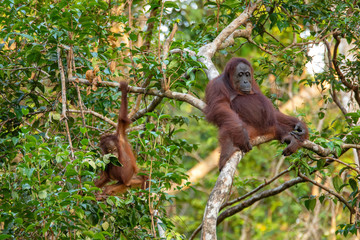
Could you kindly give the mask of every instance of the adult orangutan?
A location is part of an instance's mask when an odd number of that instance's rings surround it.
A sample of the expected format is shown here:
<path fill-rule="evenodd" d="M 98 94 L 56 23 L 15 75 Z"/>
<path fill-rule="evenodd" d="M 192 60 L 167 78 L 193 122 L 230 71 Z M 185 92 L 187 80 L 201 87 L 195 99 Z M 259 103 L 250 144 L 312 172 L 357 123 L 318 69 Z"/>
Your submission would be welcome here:
<path fill-rule="evenodd" d="M 253 76 L 253 69 L 250 63 L 244 58 L 232 58 L 227 64 L 223 73 L 213 80 L 208 83 L 206 90 L 206 100 L 207 106 L 204 111 L 208 121 L 219 127 L 219 139 L 221 150 L 219 168 L 221 170 L 227 161 L 235 151 L 240 150 L 244 152 L 250 151 L 252 147 L 249 141 L 259 136 L 265 136 L 270 140 L 278 140 L 289 145 L 283 150 L 283 155 L 287 156 L 293 153 L 302 146 L 302 142 L 308 138 L 308 130 L 306 124 L 294 117 L 285 115 L 274 108 L 271 101 L 261 93 L 260 89 Z"/>
<path fill-rule="evenodd" d="M 116 180 L 117 183 L 105 187 L 104 193 L 113 195 L 124 192 L 129 187 L 137 186 L 145 189 L 147 177 L 143 176 L 137 175 L 138 169 L 135 156 L 127 139 L 125 131 L 130 124 L 130 120 L 127 115 L 127 96 L 128 86 L 126 82 L 120 82 L 119 88 L 122 92 L 122 100 L 120 108 L 116 133 L 104 135 L 100 137 L 100 147 L 102 151 L 102 154 L 106 154 L 110 153 L 116 156 L 121 166 L 117 166 L 111 163 L 107 164 L 105 171 L 103 171 L 99 179 L 95 181 L 95 185 L 100 188 L 112 180 Z"/>

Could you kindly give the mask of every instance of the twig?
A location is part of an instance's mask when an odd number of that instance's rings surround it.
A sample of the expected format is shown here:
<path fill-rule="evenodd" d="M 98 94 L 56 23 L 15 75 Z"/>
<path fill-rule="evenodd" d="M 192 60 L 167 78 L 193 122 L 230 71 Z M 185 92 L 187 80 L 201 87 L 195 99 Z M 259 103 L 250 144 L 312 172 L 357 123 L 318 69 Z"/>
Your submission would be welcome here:
<path fill-rule="evenodd" d="M 111 125 L 116 129 L 117 123 L 102 115 L 92 110 L 84 110 L 83 113 L 90 114 L 99 118 L 103 120 Z M 140 124 L 140 125 L 128 128 L 126 131 L 127 132 L 135 131 L 140 130 L 144 128 L 144 124 Z M 81 110 L 78 110 L 70 109 L 66 111 L 72 113 L 81 113 Z M 100 130 L 96 128 L 94 128 L 97 130 Z M 87 127 L 89 127 L 88 125 Z"/>
<path fill-rule="evenodd" d="M 308 140 L 306 140 L 302 143 L 302 147 L 303 147 L 316 153 L 320 156 L 324 156 L 323 157 L 331 155 L 331 154 L 336 155 L 335 152 L 334 152 L 330 149 L 325 148 L 312 142 Z"/>
<path fill-rule="evenodd" d="M 261 184 L 257 187 L 251 191 L 242 196 L 232 200 L 222 205 L 220 210 L 221 210 L 226 207 L 234 204 L 243 200 L 257 192 L 261 189 L 270 184 L 283 175 L 291 171 L 288 169 L 287 169 L 281 172 L 277 175 L 268 181 L 266 180 Z"/>
<path fill-rule="evenodd" d="M 346 205 L 349 210 L 352 214 L 355 214 L 355 210 L 351 206 L 342 196 L 332 190 L 317 182 L 311 179 L 304 175 L 299 171 L 299 176 L 305 180 L 312 183 L 313 184 L 317 186 L 331 194 L 338 198 L 339 200 L 340 201 Z"/>
<path fill-rule="evenodd" d="M 354 95 L 355 99 L 360 106 L 360 100 L 359 87 L 358 85 L 354 85 L 347 81 L 345 77 L 341 71 L 339 66 L 337 62 L 337 51 L 341 40 L 338 33 L 335 34 L 333 34 L 334 37 L 336 41 L 335 44 L 334 48 L 334 52 L 332 61 L 336 72 L 342 83 L 349 89 L 353 91 L 354 91 Z"/>
<path fill-rule="evenodd" d="M 261 50 L 271 55 L 275 55 L 274 53 L 268 50 L 267 50 L 261 46 L 259 45 L 255 42 L 254 41 L 252 38 L 248 38 L 248 42 L 251 43 L 257 47 Z"/>
<path fill-rule="evenodd" d="M 340 101 L 337 96 L 337 95 L 333 86 L 332 85 L 332 89 L 330 89 L 330 93 L 332 97 L 333 100 L 338 107 L 340 109 L 343 114 L 345 118 L 346 119 L 351 121 L 347 121 L 350 126 L 352 126 L 353 125 L 350 117 L 348 116 L 347 115 L 347 111 L 344 107 L 340 102 Z"/>
<path fill-rule="evenodd" d="M 218 225 L 227 218 L 239 212 L 255 203 L 260 200 L 276 195 L 297 184 L 303 182 L 305 182 L 305 180 L 299 177 L 296 178 L 285 182 L 284 183 L 277 187 L 269 190 L 266 190 L 254 196 L 235 206 L 228 209 L 221 213 L 217 219 L 216 225 Z M 189 239 L 193 240 L 199 231 L 203 228 L 203 224 L 201 224 L 192 234 Z"/>
<path fill-rule="evenodd" d="M 163 14 L 164 5 L 165 1 L 161 1 L 161 8 L 160 13 L 158 34 L 158 57 L 159 65 L 162 66 L 161 60 L 162 62 L 161 53 L 161 40 L 160 42 L 161 26 L 162 22 Z M 162 90 L 166 91 L 166 82 L 165 84 L 166 78 L 163 78 L 161 81 L 161 86 Z"/>
<path fill-rule="evenodd" d="M 168 90 L 164 92 L 154 89 L 148 89 L 137 87 L 129 86 L 129 91 L 133 93 L 139 93 L 151 95 L 173 99 L 174 99 L 188 103 L 202 111 L 205 107 L 205 103 L 201 100 L 189 94 L 183 93 L 175 92 Z M 118 89 L 119 83 L 115 82 L 113 82 L 103 81 L 98 83 L 98 86 L 117 87 Z M 74 77 L 71 79 L 69 79 L 69 82 L 78 82 L 82 84 L 91 85 L 91 84 L 88 80 L 80 78 Z"/>
<path fill-rule="evenodd" d="M 335 161 L 343 165 L 344 165 L 349 168 L 355 171 L 359 174 L 360 174 L 360 170 L 355 168 L 348 164 L 336 158 L 330 157 L 323 157 L 319 156 L 318 158 L 325 159 L 327 159 Z"/>
<path fill-rule="evenodd" d="M 61 120 L 64 120 L 70 149 L 72 159 L 74 159 L 74 153 L 69 127 L 67 120 L 66 111 L 67 111 L 66 102 L 66 89 L 64 69 L 62 64 L 61 53 L 60 47 L 57 47 L 58 65 L 60 74 L 62 91 L 62 115 Z"/>
<path fill-rule="evenodd" d="M 319 37 L 317 42 L 316 40 L 313 41 L 297 43 L 296 41 L 296 37 L 294 40 L 291 44 L 287 46 L 283 49 L 282 48 L 281 53 L 286 51 L 286 50 L 295 46 L 295 47 L 299 47 L 302 46 L 318 44 L 328 37 L 334 34 L 336 34 L 340 32 L 336 30 L 329 33 L 320 38 Z"/>
<path fill-rule="evenodd" d="M 163 75 L 163 78 L 164 86 L 163 90 L 168 90 L 170 86 L 170 80 L 167 80 L 166 73 L 167 66 L 164 61 L 168 58 L 169 51 L 170 47 L 170 43 L 171 43 L 174 37 L 178 27 L 176 23 L 173 26 L 173 28 L 169 36 L 165 41 L 163 48 L 163 54 L 161 66 L 161 71 Z"/>
<path fill-rule="evenodd" d="M 140 118 L 144 116 L 146 113 L 151 112 L 160 104 L 163 98 L 164 97 L 155 96 L 151 103 L 146 107 L 145 108 L 138 111 L 131 117 L 131 121 L 135 121 Z"/>
<path fill-rule="evenodd" d="M 83 127 L 86 128 L 85 118 L 84 114 L 84 110 L 81 96 L 80 90 L 78 85 L 76 84 L 78 83 L 73 83 L 75 86 L 77 93 L 79 104 L 81 114 L 82 122 Z M 89 138 L 88 132 L 85 132 L 86 137 L 90 140 L 90 136 Z M 93 145 L 91 141 L 89 141 L 91 146 L 93 147 Z"/>
<path fill-rule="evenodd" d="M 350 149 L 351 148 L 360 149 L 360 144 L 343 144 L 340 146 L 344 149 Z"/>
<path fill-rule="evenodd" d="M 142 96 L 140 93 L 137 97 L 136 102 L 135 100 L 135 104 L 134 106 L 129 114 L 129 119 L 133 119 L 132 118 L 136 113 L 137 112 L 138 112 L 141 102 L 142 98 Z M 141 85 L 142 88 L 147 88 L 148 84 L 149 86 L 150 81 L 153 76 L 154 75 L 150 74 Z"/>
<path fill-rule="evenodd" d="M 117 124 L 115 122 L 108 118 L 92 110 L 87 109 L 89 110 L 84 110 L 83 113 L 91 114 L 103 120 L 111 125 L 116 128 L 117 126 Z M 82 111 L 80 110 L 68 109 L 67 112 L 74 113 L 82 113 Z"/>

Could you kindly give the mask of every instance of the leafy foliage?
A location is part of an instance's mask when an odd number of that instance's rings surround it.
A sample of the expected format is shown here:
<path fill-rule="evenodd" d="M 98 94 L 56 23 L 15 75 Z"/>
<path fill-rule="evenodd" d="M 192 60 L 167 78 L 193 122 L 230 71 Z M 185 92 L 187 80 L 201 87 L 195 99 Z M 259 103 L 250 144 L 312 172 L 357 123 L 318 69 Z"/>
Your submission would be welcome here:
<path fill-rule="evenodd" d="M 172 195 L 166 191 L 187 179 L 187 171 L 217 146 L 216 129 L 204 121 L 202 113 L 181 101 L 144 94 L 129 93 L 129 109 L 134 121 L 129 137 L 142 173 L 151 176 L 151 186 L 149 190 L 132 189 L 122 196 L 99 197 L 100 190 L 94 186 L 93 180 L 114 156 L 100 156 L 97 145 L 100 134 L 113 131 L 110 120 L 116 121 L 121 95 L 116 88 L 101 85 L 105 82 L 130 81 L 130 85 L 146 89 L 167 90 L 202 98 L 207 81 L 204 71 L 205 66 L 190 51 L 197 53 L 200 47 L 210 42 L 248 6 L 248 1 L 145 1 L 63 0 L 55 1 L 3 0 L 0 6 L 0 197 L 0 239 L 70 239 L 146 239 L 159 237 L 159 225 L 165 232 L 167 239 L 185 239 L 199 226 L 210 189 L 214 186 L 218 174 L 214 170 L 189 190 Z M 283 145 L 271 142 L 251 151 L 240 164 L 230 199 L 241 197 L 286 168 L 289 173 L 265 188 L 270 189 L 302 173 L 342 196 L 353 208 L 359 210 L 359 174 L 354 155 L 343 148 L 343 144 L 358 144 L 360 112 L 357 99 L 345 106 L 348 112 L 340 112 L 337 100 L 358 94 L 360 61 L 359 48 L 359 6 L 353 1 L 266 1 L 250 17 L 253 28 L 251 38 L 236 38 L 234 45 L 217 52 L 213 60 L 220 70 L 232 56 L 247 57 L 255 66 L 255 77 L 264 92 L 278 108 L 305 89 L 314 86 L 321 90 L 321 96 L 311 96 L 297 113 L 310 125 L 311 140 L 334 153 L 332 157 L 343 162 L 331 162 L 308 151 L 302 150 L 283 161 L 280 156 Z M 330 238 L 329 222 L 336 222 L 338 236 L 356 235 L 359 225 L 359 218 L 349 222 L 349 212 L 338 198 L 323 189 L 307 184 L 299 184 L 284 194 L 268 198 L 237 215 L 218 227 L 219 238 L 234 239 L 243 234 L 253 239 L 277 239 L 303 237 L 312 227 L 324 238 Z M 325 67 L 314 75 L 307 74 L 307 64 L 313 60 L 308 53 L 313 45 L 323 47 Z M 69 80 L 65 85 L 66 100 L 62 94 L 62 72 L 66 79 L 77 78 L 92 81 L 90 87 Z M 352 45 L 347 52 L 334 51 L 339 38 Z M 177 26 L 178 30 L 170 43 L 168 52 L 165 48 L 166 41 Z M 316 230 L 310 219 L 315 214 L 319 220 Z M 329 209 L 337 213 L 331 216 Z M 155 108 L 148 110 L 155 103 Z"/>

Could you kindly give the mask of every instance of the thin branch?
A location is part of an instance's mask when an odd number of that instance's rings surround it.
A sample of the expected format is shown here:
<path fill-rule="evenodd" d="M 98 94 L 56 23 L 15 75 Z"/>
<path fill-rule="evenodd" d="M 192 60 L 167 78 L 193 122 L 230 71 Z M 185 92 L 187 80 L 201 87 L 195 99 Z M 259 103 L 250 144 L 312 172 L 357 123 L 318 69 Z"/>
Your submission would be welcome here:
<path fill-rule="evenodd" d="M 257 47 L 261 50 L 271 55 L 275 55 L 274 53 L 268 50 L 267 50 L 261 46 L 256 43 L 252 38 L 248 38 L 249 43 L 251 43 Z"/>
<path fill-rule="evenodd" d="M 297 178 L 287 181 L 277 187 L 276 187 L 272 189 L 266 190 L 252 197 L 237 205 L 226 210 L 219 215 L 217 223 L 218 224 L 220 223 L 227 218 L 250 206 L 256 202 L 263 199 L 276 195 L 282 192 L 299 183 L 304 182 L 306 181 L 298 176 Z"/>
<path fill-rule="evenodd" d="M 165 63 L 165 61 L 168 57 L 170 46 L 171 43 L 173 39 L 178 28 L 177 24 L 175 23 L 173 26 L 173 28 L 169 36 L 165 41 L 163 48 L 163 53 L 161 67 L 161 71 L 163 75 L 163 78 L 164 86 L 163 90 L 168 90 L 170 86 L 170 83 L 166 76 L 166 72 L 167 66 Z"/>
<path fill-rule="evenodd" d="M 87 109 L 89 110 L 84 110 L 83 113 L 90 114 L 91 114 L 103 120 L 111 125 L 116 128 L 117 127 L 117 123 L 116 123 L 110 119 L 92 110 L 91 110 Z M 74 113 L 81 113 L 81 110 L 68 109 L 67 112 Z"/>
<path fill-rule="evenodd" d="M 150 48 L 151 39 L 152 33 L 153 35 L 154 25 L 155 21 L 149 21 L 147 25 L 145 37 L 144 36 L 145 41 L 143 45 L 144 49 L 145 48 L 144 52 L 146 53 L 148 52 Z M 129 116 L 130 120 L 133 116 L 139 109 L 141 103 L 142 97 L 141 95 L 138 95 L 134 106 L 129 114 Z M 160 1 L 158 1 L 158 3 L 151 11 L 149 17 L 149 19 L 153 18 L 157 15 L 158 7 L 159 9 L 158 5 L 160 5 Z M 142 88 L 146 88 L 149 85 L 151 78 L 154 76 L 150 75 L 146 78 L 146 79 L 141 85 Z"/>
<path fill-rule="evenodd" d="M 346 119 L 351 121 L 347 121 L 350 126 L 352 126 L 353 125 L 350 117 L 348 116 L 347 115 L 347 111 L 344 106 L 340 103 L 340 101 L 337 96 L 337 95 L 333 86 L 332 85 L 332 89 L 330 89 L 330 93 L 332 97 L 333 100 L 338 107 L 341 111 L 345 118 Z"/>
<path fill-rule="evenodd" d="M 339 66 L 337 62 L 337 53 L 339 45 L 341 41 L 341 40 L 338 33 L 334 34 L 333 35 L 336 41 L 335 44 L 334 49 L 333 60 L 332 58 L 333 65 L 338 76 L 342 83 L 349 89 L 353 91 L 354 91 L 354 95 L 355 99 L 360 106 L 360 98 L 359 89 L 359 85 L 354 85 L 347 81 L 345 77 L 341 71 Z"/>
<path fill-rule="evenodd" d="M 243 200 L 257 192 L 266 186 L 270 184 L 283 175 L 291 171 L 290 170 L 289 168 L 281 172 L 277 175 L 268 181 L 265 178 L 264 182 L 257 187 L 251 191 L 247 193 L 242 196 L 232 200 L 222 205 L 220 210 L 224 209 L 226 207 L 234 204 Z"/>
<path fill-rule="evenodd" d="M 160 104 L 163 98 L 164 97 L 161 97 L 155 96 L 151 103 L 146 107 L 143 109 L 138 111 L 132 116 L 131 121 L 135 121 L 140 118 L 144 116 L 146 113 L 151 112 Z"/>
<path fill-rule="evenodd" d="M 86 128 L 86 126 L 84 112 L 83 104 L 81 96 L 80 89 L 77 83 L 73 83 L 75 86 L 77 93 L 79 104 L 81 114 L 82 122 L 83 127 Z M 86 137 L 90 140 L 90 138 L 87 131 L 85 133 Z M 90 144 L 93 148 L 91 140 L 89 141 Z"/>
<path fill-rule="evenodd" d="M 227 218 L 237 213 L 250 206 L 256 202 L 263 199 L 276 195 L 297 184 L 303 182 L 305 182 L 305 180 L 299 177 L 296 178 L 285 182 L 284 183 L 277 187 L 269 190 L 264 191 L 254 196 L 235 206 L 228 209 L 221 213 L 217 219 L 216 225 L 218 225 Z M 201 224 L 192 234 L 189 239 L 193 240 L 197 234 L 203 228 L 203 224 Z"/>
<path fill-rule="evenodd" d="M 293 42 L 289 45 L 283 49 L 282 48 L 281 53 L 286 51 L 286 50 L 295 46 L 295 47 L 299 47 L 302 46 L 318 44 L 328 37 L 334 34 L 336 34 L 340 33 L 340 32 L 336 30 L 336 31 L 329 32 L 329 33 L 320 38 L 318 38 L 320 35 L 320 34 L 318 35 L 317 40 L 316 39 L 313 41 L 297 43 L 295 38 Z"/>
<path fill-rule="evenodd" d="M 71 137 L 69 127 L 67 120 L 66 111 L 67 111 L 66 102 L 66 85 L 65 80 L 66 82 L 64 71 L 63 64 L 62 66 L 61 52 L 60 47 L 57 47 L 58 66 L 59 68 L 61 81 L 62 93 L 62 119 L 65 123 L 66 130 L 70 148 L 71 154 L 72 159 L 74 159 L 74 152 Z"/>
<path fill-rule="evenodd" d="M 149 23 L 148 21 L 147 30 L 144 38 L 145 40 L 144 45 L 145 49 L 145 53 L 146 52 L 150 49 L 151 39 L 152 36 L 155 23 L 155 21 L 150 21 Z M 155 5 L 152 9 L 150 13 L 149 19 L 153 18 L 157 16 L 157 12 L 159 8 L 158 6 L 160 6 L 160 0 L 157 1 L 157 4 L 153 4 Z"/>
<path fill-rule="evenodd" d="M 143 95 L 139 94 L 136 99 L 135 104 L 132 109 L 130 113 L 129 114 L 129 118 L 130 120 L 139 109 L 141 103 L 142 97 L 142 96 Z M 153 76 L 154 75 L 150 74 L 141 85 L 142 88 L 147 88 L 148 84 L 149 86 L 150 81 Z"/>
<path fill-rule="evenodd" d="M 24 116 L 23 117 L 27 118 L 33 115 L 47 113 L 45 112 L 50 112 L 54 110 L 53 107 L 49 107 L 51 108 L 46 108 L 48 109 L 32 112 L 31 112 Z M 9 122 L 19 119 L 16 117 L 8 119 L 7 119 L 4 121 L 0 123 L 0 128 L 8 122 Z"/>
<path fill-rule="evenodd" d="M 114 127 L 115 128 L 117 127 L 117 123 L 106 117 L 92 110 L 84 110 L 83 113 L 88 114 L 90 114 L 98 118 L 103 120 Z M 140 130 L 144 128 L 144 126 L 145 125 L 141 124 L 140 125 L 128 128 L 126 131 L 127 132 L 135 131 Z M 81 113 L 81 110 L 68 109 L 67 112 L 74 113 Z M 97 130 L 99 130 L 98 128 Z"/>
<path fill-rule="evenodd" d="M 169 88 L 169 84 L 167 81 L 165 71 L 166 73 L 166 65 L 164 61 L 168 56 L 171 41 L 172 41 L 177 30 L 177 24 L 174 24 L 173 29 L 168 38 L 167 38 L 163 47 L 163 55 L 162 59 L 163 59 L 161 66 L 161 70 L 163 74 L 163 78 L 162 82 L 163 88 L 165 91 Z M 147 112 L 152 112 L 161 102 L 163 98 L 163 96 L 156 96 L 153 100 L 148 106 L 141 110 L 140 110 L 135 113 L 131 115 L 131 121 L 135 121 L 140 118 L 144 116 Z"/>
<path fill-rule="evenodd" d="M 335 161 L 343 165 L 344 165 L 349 168 L 355 171 L 359 174 L 360 174 L 360 170 L 355 168 L 348 164 L 336 158 L 330 157 L 320 157 L 319 155 L 319 158 L 323 159 L 327 159 Z"/>
<path fill-rule="evenodd" d="M 360 149 L 360 144 L 343 144 L 342 143 L 341 148 L 346 149 L 355 148 L 356 149 Z"/>
<path fill-rule="evenodd" d="M 320 156 L 324 156 L 323 157 L 331 155 L 331 154 L 336 155 L 336 154 L 333 150 L 325 148 L 312 142 L 308 140 L 306 140 L 302 143 L 302 147 L 312 151 L 316 153 Z"/>
<path fill-rule="evenodd" d="M 174 54 L 178 53 L 181 54 L 185 52 L 189 54 L 191 56 L 196 56 L 196 52 L 188 49 L 181 49 L 175 48 L 177 49 L 173 49 L 169 51 L 170 54 Z"/>
<path fill-rule="evenodd" d="M 201 100 L 189 94 L 175 92 L 168 90 L 164 92 L 160 91 L 156 89 L 149 89 L 137 87 L 129 86 L 129 91 L 133 93 L 138 93 L 152 95 L 160 97 L 164 97 L 181 101 L 186 102 L 197 108 L 202 111 L 205 107 L 205 103 Z M 120 83 L 114 82 L 103 81 L 96 84 L 99 86 L 115 87 L 118 88 Z M 91 85 L 91 84 L 88 80 L 80 78 L 74 77 L 70 79 L 69 78 L 69 82 L 76 82 L 87 85 Z"/>
<path fill-rule="evenodd" d="M 304 175 L 299 171 L 299 176 L 305 180 L 312 183 L 312 184 L 317 186 L 331 194 L 338 198 L 339 200 L 340 201 L 346 205 L 346 206 L 352 214 L 355 214 L 355 211 L 353 207 L 340 195 L 332 190 L 321 184 L 311 179 Z"/>

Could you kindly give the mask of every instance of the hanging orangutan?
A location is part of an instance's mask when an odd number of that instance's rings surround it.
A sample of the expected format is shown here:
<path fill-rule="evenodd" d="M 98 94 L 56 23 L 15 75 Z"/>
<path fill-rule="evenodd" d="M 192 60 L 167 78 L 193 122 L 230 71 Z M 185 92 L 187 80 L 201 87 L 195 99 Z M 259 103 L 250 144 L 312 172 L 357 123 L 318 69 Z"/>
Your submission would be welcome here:
<path fill-rule="evenodd" d="M 130 120 L 127 115 L 127 96 L 128 86 L 126 82 L 120 82 L 119 90 L 122 92 L 122 100 L 119 113 L 117 126 L 115 134 L 108 134 L 100 137 L 100 147 L 103 155 L 111 153 L 116 156 L 121 166 L 118 166 L 111 163 L 107 164 L 105 171 L 103 171 L 99 179 L 94 183 L 97 187 L 101 188 L 112 180 L 116 180 L 118 182 L 116 183 L 105 187 L 104 193 L 106 194 L 113 195 L 125 192 L 128 187 L 140 187 L 145 189 L 148 178 L 143 175 L 137 175 L 138 169 L 135 157 L 126 136 L 126 130 L 130 124 Z"/>

